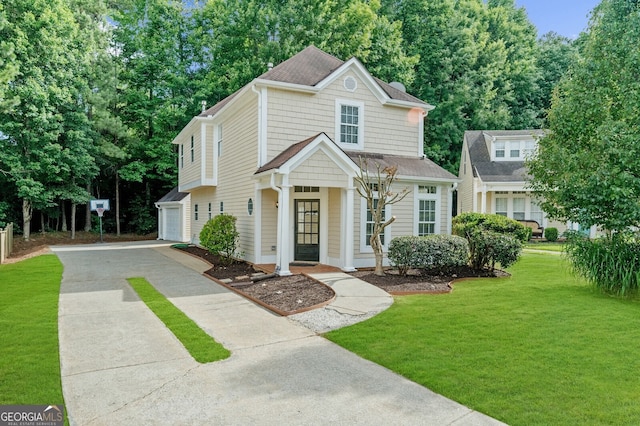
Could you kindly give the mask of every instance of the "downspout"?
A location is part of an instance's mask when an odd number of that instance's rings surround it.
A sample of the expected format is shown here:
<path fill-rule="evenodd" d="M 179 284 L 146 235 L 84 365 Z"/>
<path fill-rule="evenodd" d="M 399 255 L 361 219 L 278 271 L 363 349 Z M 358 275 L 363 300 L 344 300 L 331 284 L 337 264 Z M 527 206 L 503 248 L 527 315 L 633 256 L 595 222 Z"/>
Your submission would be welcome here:
<path fill-rule="evenodd" d="M 282 224 L 282 212 L 280 208 L 278 208 L 277 217 L 277 230 L 276 253 L 276 264 L 275 273 L 279 276 L 281 262 L 282 260 L 281 256 Z M 275 185 L 275 176 L 278 171 L 277 169 L 271 174 L 270 181 L 270 188 L 277 192 L 278 196 L 278 205 L 282 205 L 282 190 Z"/>
<path fill-rule="evenodd" d="M 264 142 L 266 137 L 265 132 L 263 128 L 263 102 L 262 93 L 258 90 L 256 88 L 255 84 L 251 86 L 251 90 L 258 95 L 258 127 L 257 131 L 258 137 L 258 141 L 257 166 L 260 167 L 263 165 L 263 158 Z"/>

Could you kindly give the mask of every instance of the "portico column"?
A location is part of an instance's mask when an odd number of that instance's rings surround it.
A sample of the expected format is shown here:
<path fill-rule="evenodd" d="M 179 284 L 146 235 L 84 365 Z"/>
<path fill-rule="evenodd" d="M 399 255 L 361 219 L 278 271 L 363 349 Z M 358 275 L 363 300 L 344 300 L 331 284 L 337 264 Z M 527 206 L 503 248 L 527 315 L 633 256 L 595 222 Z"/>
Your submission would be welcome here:
<path fill-rule="evenodd" d="M 348 187 L 346 190 L 345 204 L 343 210 L 344 214 L 343 219 L 343 228 L 344 232 L 342 234 L 343 242 L 342 246 L 344 263 L 341 269 L 346 272 L 352 272 L 357 269 L 353 266 L 354 252 L 354 197 L 355 187 Z"/>
<path fill-rule="evenodd" d="M 486 185 L 483 185 L 481 195 L 481 213 L 485 214 L 487 211 L 486 207 L 487 201 L 487 190 Z"/>
<path fill-rule="evenodd" d="M 290 275 L 289 264 L 291 260 L 290 255 L 290 248 L 291 236 L 290 231 L 291 227 L 290 222 L 290 190 L 291 186 L 282 182 L 279 205 L 279 218 L 280 220 L 278 226 L 281 237 L 279 251 L 280 249 L 280 265 L 276 265 L 280 267 L 279 275 L 283 276 Z M 287 177 L 283 177 L 284 180 Z"/>

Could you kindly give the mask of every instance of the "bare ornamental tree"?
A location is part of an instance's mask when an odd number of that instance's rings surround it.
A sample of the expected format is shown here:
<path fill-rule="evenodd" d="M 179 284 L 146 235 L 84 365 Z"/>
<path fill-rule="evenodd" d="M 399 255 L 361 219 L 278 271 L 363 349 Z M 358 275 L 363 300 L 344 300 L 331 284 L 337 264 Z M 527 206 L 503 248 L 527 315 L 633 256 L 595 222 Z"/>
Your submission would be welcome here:
<path fill-rule="evenodd" d="M 397 177 L 397 166 L 387 166 L 383 167 L 379 163 L 375 163 L 375 174 L 370 174 L 369 169 L 368 159 L 360 157 L 360 170 L 355 179 L 358 185 L 356 189 L 359 195 L 365 199 L 367 203 L 367 208 L 371 215 L 370 244 L 375 256 L 375 275 L 384 276 L 383 263 L 383 259 L 384 255 L 381 237 L 386 227 L 395 221 L 396 217 L 392 215 L 388 220 L 385 216 L 386 206 L 397 203 L 404 199 L 410 192 L 406 187 L 400 192 L 392 192 L 392 185 Z"/>

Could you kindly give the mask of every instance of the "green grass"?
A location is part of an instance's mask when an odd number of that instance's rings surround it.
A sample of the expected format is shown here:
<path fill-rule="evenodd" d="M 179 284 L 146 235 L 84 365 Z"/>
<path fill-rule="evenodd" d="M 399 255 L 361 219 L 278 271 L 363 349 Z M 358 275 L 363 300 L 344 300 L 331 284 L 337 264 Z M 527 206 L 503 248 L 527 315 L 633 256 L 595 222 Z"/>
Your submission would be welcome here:
<path fill-rule="evenodd" d="M 528 249 L 543 250 L 547 251 L 562 252 L 564 248 L 565 244 L 558 242 L 529 242 L 524 245 L 524 249 Z"/>
<path fill-rule="evenodd" d="M 195 360 L 201 363 L 206 363 L 221 360 L 229 357 L 230 352 L 206 333 L 194 322 L 181 311 L 177 308 L 152 286 L 145 278 L 137 277 L 126 279 L 144 302 L 180 341 Z"/>
<path fill-rule="evenodd" d="M 640 391 L 638 346 L 640 341 L 640 304 L 636 301 L 611 298 L 596 291 L 589 284 L 570 275 L 567 261 L 558 256 L 528 253 L 509 270 L 513 277 L 497 279 L 477 279 L 456 283 L 452 294 L 398 297 L 390 309 L 365 322 L 327 334 L 327 338 L 364 357 L 393 370 L 437 392 L 472 408 L 513 425 L 536 425 L 637 424 L 640 417 Z"/>
<path fill-rule="evenodd" d="M 20 405 L 63 404 L 58 341 L 58 300 L 63 267 L 55 255 L 43 255 L 12 264 L 0 265 L 0 329 L 2 333 L 2 343 L 0 347 L 0 405 Z"/>

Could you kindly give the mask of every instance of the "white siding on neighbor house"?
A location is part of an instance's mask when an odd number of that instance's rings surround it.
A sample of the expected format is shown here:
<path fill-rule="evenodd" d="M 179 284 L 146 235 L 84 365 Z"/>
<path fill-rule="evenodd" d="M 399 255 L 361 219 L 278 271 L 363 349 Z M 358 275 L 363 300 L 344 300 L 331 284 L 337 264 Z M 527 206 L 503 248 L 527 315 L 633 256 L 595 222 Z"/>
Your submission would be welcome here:
<path fill-rule="evenodd" d="M 419 131 L 418 114 L 408 108 L 383 106 L 358 77 L 351 72 L 337 78 L 334 82 L 317 94 L 301 93 L 272 88 L 269 89 L 267 113 L 268 119 L 268 142 L 267 160 L 270 160 L 290 145 L 322 132 L 326 133 L 335 142 L 339 141 L 335 132 L 336 126 L 336 99 L 351 100 L 364 103 L 364 150 L 372 152 L 389 152 L 389 147 L 393 145 L 393 154 L 419 156 Z M 354 77 L 358 83 L 357 88 L 353 93 L 344 88 L 343 81 L 346 76 Z"/>
<path fill-rule="evenodd" d="M 461 180 L 457 188 L 458 196 L 457 201 L 458 209 L 458 213 L 473 211 L 473 172 L 466 142 L 466 140 L 463 145 L 461 162 L 458 176 Z"/>
<path fill-rule="evenodd" d="M 257 96 L 248 96 L 237 103 L 233 111 L 228 111 L 219 117 L 219 121 L 223 126 L 223 145 L 222 155 L 218 160 L 218 187 L 214 207 L 215 214 L 220 214 L 220 203 L 223 203 L 224 213 L 233 215 L 237 218 L 236 227 L 240 235 L 239 250 L 243 252 L 246 260 L 252 260 L 255 256 L 254 249 L 255 215 L 248 216 L 247 205 L 250 198 L 255 202 L 255 192 L 253 175 L 257 169 L 256 165 L 257 153 Z"/>
<path fill-rule="evenodd" d="M 205 179 L 210 180 L 214 179 L 213 150 L 217 148 L 214 144 L 214 126 L 210 124 L 204 124 L 203 126 L 204 130 L 205 146 L 206 151 L 205 156 Z"/>

